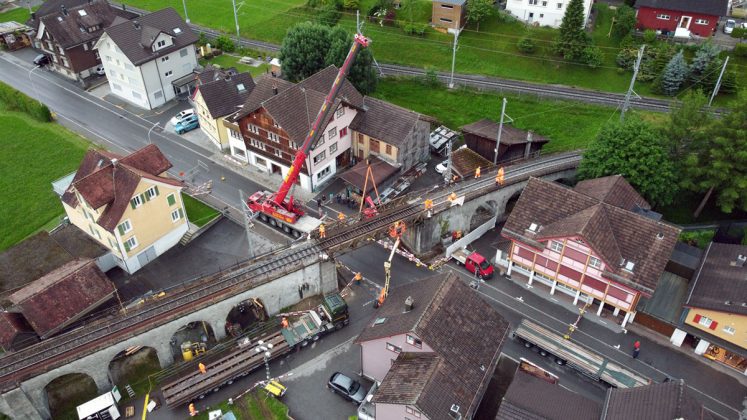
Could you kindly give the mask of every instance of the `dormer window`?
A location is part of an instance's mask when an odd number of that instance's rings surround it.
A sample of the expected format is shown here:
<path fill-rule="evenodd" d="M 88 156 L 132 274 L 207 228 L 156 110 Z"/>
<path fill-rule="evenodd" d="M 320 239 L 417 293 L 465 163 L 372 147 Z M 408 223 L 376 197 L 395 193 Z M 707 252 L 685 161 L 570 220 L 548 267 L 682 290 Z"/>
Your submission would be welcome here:
<path fill-rule="evenodd" d="M 624 267 L 626 271 L 632 272 L 635 266 L 635 263 L 631 261 L 628 261 L 626 262 Z"/>
<path fill-rule="evenodd" d="M 181 28 L 177 28 L 179 27 L 173 29 L 173 33 L 177 35 L 181 33 L 182 32 Z"/>
<path fill-rule="evenodd" d="M 240 92 L 244 92 L 246 90 L 244 84 L 238 84 L 236 87 L 239 93 Z"/>
<path fill-rule="evenodd" d="M 563 244 L 559 242 L 555 241 L 550 241 L 550 242 L 549 246 L 551 250 L 557 252 L 561 252 L 563 248 Z"/>
<path fill-rule="evenodd" d="M 77 11 L 80 16 L 86 16 L 87 14 L 87 12 L 85 10 L 81 9 Z"/>
<path fill-rule="evenodd" d="M 156 47 L 158 49 L 162 48 L 166 45 L 166 41 L 164 40 L 162 40 L 157 42 Z"/>

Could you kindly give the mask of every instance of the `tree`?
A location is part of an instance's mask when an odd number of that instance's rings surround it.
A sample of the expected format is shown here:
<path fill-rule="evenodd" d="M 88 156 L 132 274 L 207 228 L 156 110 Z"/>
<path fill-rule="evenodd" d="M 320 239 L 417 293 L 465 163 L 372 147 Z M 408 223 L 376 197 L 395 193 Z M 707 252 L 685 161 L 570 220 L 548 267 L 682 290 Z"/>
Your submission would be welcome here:
<path fill-rule="evenodd" d="M 584 63 L 586 63 L 589 67 L 594 68 L 598 67 L 602 64 L 603 60 L 603 55 L 600 49 L 596 46 L 590 45 L 584 49 L 582 58 Z"/>
<path fill-rule="evenodd" d="M 665 205 L 671 203 L 676 193 L 676 179 L 673 164 L 663 143 L 661 134 L 648 123 L 631 115 L 623 123 L 616 121 L 606 124 L 597 137 L 584 154 L 577 173 L 578 179 L 589 179 L 618 174 L 622 175 L 653 205 Z"/>
<path fill-rule="evenodd" d="M 491 16 L 495 13 L 495 8 L 493 0 L 468 0 L 467 5 L 467 22 L 474 23 L 478 26 L 476 28 L 479 33 L 479 28 L 480 22 Z"/>
<path fill-rule="evenodd" d="M 621 39 L 630 33 L 636 25 L 636 12 L 632 7 L 625 5 L 621 5 L 617 10 L 615 14 L 614 23 L 612 30 L 613 35 L 617 38 Z"/>
<path fill-rule="evenodd" d="M 674 104 L 667 121 L 662 129 L 665 142 L 672 162 L 682 162 L 688 154 L 704 142 L 708 131 L 714 119 L 712 114 L 707 107 L 708 99 L 702 92 L 694 91 L 683 96 L 682 100 Z M 683 182 L 683 186 L 687 187 L 687 176 L 679 177 Z"/>
<path fill-rule="evenodd" d="M 583 0 L 570 0 L 560 26 L 558 38 L 556 42 L 556 51 L 567 60 L 581 61 L 583 57 L 583 53 L 585 49 L 590 43 L 590 38 L 585 31 L 584 10 Z"/>
<path fill-rule="evenodd" d="M 747 211 L 747 95 L 743 95 L 731 105 L 726 115 L 711 124 L 702 142 L 688 154 L 685 164 L 691 176 L 690 189 L 696 192 L 705 193 L 703 201 L 699 207 L 701 209 L 712 193 L 716 193 L 718 206 L 724 213 L 730 213 L 736 208 Z"/>
<path fill-rule="evenodd" d="M 412 24 L 414 18 L 413 14 L 418 0 L 401 0 L 399 9 L 402 14 L 407 17 L 407 22 Z"/>
<path fill-rule="evenodd" d="M 663 94 L 670 96 L 676 95 L 685 80 L 687 73 L 687 66 L 681 50 L 668 62 L 663 71 L 660 80 L 660 89 Z"/>
<path fill-rule="evenodd" d="M 292 82 L 297 82 L 312 75 L 324 67 L 326 55 L 329 48 L 329 39 L 330 29 L 322 25 L 310 22 L 303 22 L 289 29 L 282 43 L 280 51 L 281 69 L 283 74 Z"/>
<path fill-rule="evenodd" d="M 716 67 L 720 67 L 721 61 L 718 57 L 720 52 L 718 48 L 710 42 L 706 42 L 701 45 L 696 52 L 695 56 L 692 61 L 689 68 L 688 79 L 689 83 L 702 88 L 703 86 L 703 82 L 708 76 L 707 69 L 714 61 L 718 61 Z"/>
<path fill-rule="evenodd" d="M 536 49 L 536 45 L 534 41 L 530 38 L 529 37 L 525 37 L 520 39 L 517 43 L 517 49 L 522 52 L 525 53 L 529 54 L 534 53 Z"/>
<path fill-rule="evenodd" d="M 235 49 L 235 45 L 233 41 L 229 37 L 225 35 L 221 35 L 215 39 L 215 47 L 225 52 L 233 52 Z"/>
<path fill-rule="evenodd" d="M 374 66 L 372 52 L 368 49 L 362 49 L 358 54 L 349 72 L 348 79 L 362 94 L 369 94 L 375 91 L 378 81 L 378 75 Z M 330 31 L 329 42 L 329 47 L 325 59 L 325 66 L 333 65 L 341 67 L 348 53 L 353 40 L 353 36 L 347 33 L 343 28 L 335 27 Z"/>

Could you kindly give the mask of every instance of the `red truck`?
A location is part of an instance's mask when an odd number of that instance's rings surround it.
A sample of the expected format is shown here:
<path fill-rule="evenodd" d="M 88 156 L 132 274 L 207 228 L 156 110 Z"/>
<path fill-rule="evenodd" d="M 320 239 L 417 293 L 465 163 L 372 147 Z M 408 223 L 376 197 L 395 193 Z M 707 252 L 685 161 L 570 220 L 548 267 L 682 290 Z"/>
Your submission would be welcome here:
<path fill-rule="evenodd" d="M 458 265 L 463 265 L 470 272 L 474 274 L 481 279 L 485 279 L 486 280 L 492 278 L 494 270 L 493 266 L 488 261 L 488 260 L 479 253 L 470 251 L 465 248 L 462 248 L 452 253 L 451 257 L 455 260 Z"/>

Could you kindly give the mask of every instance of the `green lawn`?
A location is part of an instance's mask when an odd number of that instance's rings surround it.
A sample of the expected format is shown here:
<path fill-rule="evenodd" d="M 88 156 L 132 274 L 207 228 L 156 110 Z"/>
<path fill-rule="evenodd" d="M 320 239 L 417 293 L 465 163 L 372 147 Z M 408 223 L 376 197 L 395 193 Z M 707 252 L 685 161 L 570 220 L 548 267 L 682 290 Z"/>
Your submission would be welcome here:
<path fill-rule="evenodd" d="M 619 114 L 612 108 L 567 101 L 538 100 L 530 96 L 506 95 L 508 100 L 506 114 L 515 120 L 513 125 L 519 128 L 536 132 L 551 139 L 542 151 L 554 152 L 584 148 L 595 138 L 602 125 L 612 118 L 618 118 Z M 488 118 L 498 121 L 500 117 L 501 104 L 503 96 L 493 92 L 480 92 L 470 89 L 449 90 L 441 87 L 435 88 L 427 86 L 415 79 L 392 79 L 388 78 L 381 81 L 373 96 L 436 118 L 448 127 L 455 129 L 483 118 Z M 658 119 L 658 115 L 654 113 L 641 113 L 648 119 Z"/>
<path fill-rule="evenodd" d="M 220 214 L 217 210 L 192 197 L 182 193 L 182 197 L 189 221 L 199 227 L 203 226 L 212 220 Z"/>
<path fill-rule="evenodd" d="M 30 18 L 30 14 L 27 7 L 19 7 L 12 10 L 0 13 L 0 22 L 14 21 L 22 24 L 26 22 Z"/>
<path fill-rule="evenodd" d="M 204 66 L 209 63 L 220 66 L 222 68 L 235 67 L 240 73 L 249 72 L 254 77 L 267 73 L 269 68 L 269 65 L 265 63 L 261 64 L 257 67 L 255 67 L 239 63 L 240 58 L 242 57 L 223 53 L 225 54 L 214 57 L 208 60 L 204 59 L 200 59 L 200 64 Z M 254 57 L 256 57 L 255 53 Z"/>
<path fill-rule="evenodd" d="M 285 420 L 289 419 L 288 412 L 288 408 L 280 401 L 274 398 L 267 397 L 264 391 L 256 390 L 246 395 L 239 400 L 235 401 L 233 405 L 229 405 L 226 400 L 216 406 L 211 407 L 211 410 L 219 409 L 224 413 L 232 411 L 238 420 Z M 208 412 L 204 411 L 193 418 L 199 420 L 208 420 Z"/>
<path fill-rule="evenodd" d="M 55 123 L 40 123 L 23 114 L 12 112 L 0 111 L 0 123 L 4 134 L 0 139 L 4 157 L 0 161 L 0 189 L 3 193 L 6 202 L 15 204 L 6 206 L 0 214 L 0 251 L 5 250 L 46 225 L 54 223 L 64 211 L 58 197 L 52 191 L 51 182 L 71 172 L 76 170 L 89 144 L 79 136 Z"/>

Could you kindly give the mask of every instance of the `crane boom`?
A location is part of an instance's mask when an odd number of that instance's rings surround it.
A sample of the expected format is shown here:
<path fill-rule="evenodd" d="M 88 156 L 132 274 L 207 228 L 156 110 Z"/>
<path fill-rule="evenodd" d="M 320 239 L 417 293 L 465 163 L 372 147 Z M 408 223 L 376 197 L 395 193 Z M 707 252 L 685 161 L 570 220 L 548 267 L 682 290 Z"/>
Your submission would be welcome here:
<path fill-rule="evenodd" d="M 325 98 L 324 102 L 317 115 L 302 145 L 298 150 L 286 176 L 278 191 L 273 198 L 274 203 L 279 206 L 283 206 L 285 199 L 296 180 L 309 151 L 323 133 L 323 129 L 322 125 L 333 111 L 332 106 L 339 92 L 360 49 L 368 46 L 369 40 L 361 34 L 356 34 L 352 45 L 345 60 L 338 73 L 329 92 Z"/>

